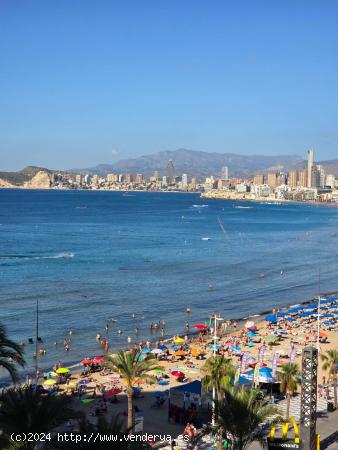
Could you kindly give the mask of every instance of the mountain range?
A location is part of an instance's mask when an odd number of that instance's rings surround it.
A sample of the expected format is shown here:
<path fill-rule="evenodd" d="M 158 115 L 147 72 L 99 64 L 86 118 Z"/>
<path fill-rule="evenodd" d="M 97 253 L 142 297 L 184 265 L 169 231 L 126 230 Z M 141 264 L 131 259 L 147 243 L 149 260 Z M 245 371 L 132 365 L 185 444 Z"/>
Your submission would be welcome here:
<path fill-rule="evenodd" d="M 173 161 L 175 175 L 180 175 L 185 172 L 189 177 L 196 176 L 199 180 L 211 175 L 219 176 L 223 166 L 227 166 L 229 170 L 229 177 L 247 177 L 259 172 L 263 173 L 271 171 L 288 171 L 294 168 L 301 169 L 306 166 L 306 162 L 300 155 L 279 155 L 275 156 L 255 155 L 242 155 L 230 153 L 220 153 L 189 150 L 183 148 L 173 151 L 167 150 L 152 154 L 129 159 L 124 159 L 112 164 L 101 164 L 94 167 L 83 169 L 72 169 L 71 172 L 95 174 L 102 176 L 112 173 L 141 173 L 147 176 L 153 175 L 154 171 L 158 171 L 162 175 L 166 175 L 167 169 L 167 164 L 170 159 Z M 323 162 L 329 172 L 338 176 L 338 160 Z"/>
<path fill-rule="evenodd" d="M 249 177 L 257 173 L 265 173 L 271 171 L 288 171 L 292 169 L 301 169 L 306 167 L 306 160 L 297 155 L 279 155 L 275 156 L 253 155 L 243 155 L 228 153 L 213 153 L 183 149 L 172 151 L 164 151 L 135 158 L 121 160 L 113 164 L 101 164 L 94 167 L 82 169 L 71 169 L 66 171 L 54 170 L 33 166 L 29 166 L 17 172 L 0 172 L 0 187 L 21 186 L 29 182 L 40 172 L 50 175 L 54 173 L 78 173 L 104 176 L 110 173 L 128 173 L 132 174 L 141 173 L 147 177 L 158 171 L 162 177 L 167 174 L 167 164 L 170 158 L 173 162 L 175 175 L 186 173 L 189 177 L 196 176 L 200 181 L 209 175 L 220 176 L 223 165 L 228 167 L 230 177 Z M 324 166 L 326 173 L 334 174 L 338 179 L 338 159 L 316 162 Z"/>

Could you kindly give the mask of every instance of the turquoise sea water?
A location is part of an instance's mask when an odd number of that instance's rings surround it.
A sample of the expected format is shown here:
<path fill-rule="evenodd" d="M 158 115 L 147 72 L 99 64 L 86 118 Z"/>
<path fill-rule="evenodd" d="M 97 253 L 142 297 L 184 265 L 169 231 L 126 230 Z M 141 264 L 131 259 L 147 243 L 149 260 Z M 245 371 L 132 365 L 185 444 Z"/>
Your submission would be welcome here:
<path fill-rule="evenodd" d="M 88 355 L 101 354 L 102 350 L 94 338 L 98 332 L 105 336 L 104 325 L 108 319 L 115 318 L 119 321 L 110 327 L 108 334 L 110 348 L 125 346 L 129 335 L 137 342 L 149 337 L 149 322 L 166 320 L 168 334 L 184 333 L 186 319 L 191 325 L 206 320 L 211 311 L 220 312 L 226 318 L 240 318 L 281 305 L 298 303 L 316 295 L 318 274 L 320 267 L 322 292 L 338 290 L 338 209 L 299 204 L 276 205 L 242 202 L 205 200 L 194 194 L 158 193 L 130 193 L 126 196 L 117 192 L 0 190 L 0 321 L 5 323 L 12 338 L 26 341 L 35 334 L 35 305 L 38 298 L 40 306 L 40 333 L 48 353 L 39 359 L 40 367 L 48 367 L 58 359 L 70 365 Z M 69 329 L 73 331 L 71 349 L 67 353 L 63 347 L 63 339 L 68 336 Z M 26 345 L 27 371 L 32 365 L 33 345 Z M 189 317 L 184 313 L 187 305 L 192 309 Z M 134 327 L 140 328 L 139 336 L 135 336 Z M 116 332 L 118 328 L 124 331 L 120 337 Z M 135 311 L 136 319 L 130 317 Z"/>

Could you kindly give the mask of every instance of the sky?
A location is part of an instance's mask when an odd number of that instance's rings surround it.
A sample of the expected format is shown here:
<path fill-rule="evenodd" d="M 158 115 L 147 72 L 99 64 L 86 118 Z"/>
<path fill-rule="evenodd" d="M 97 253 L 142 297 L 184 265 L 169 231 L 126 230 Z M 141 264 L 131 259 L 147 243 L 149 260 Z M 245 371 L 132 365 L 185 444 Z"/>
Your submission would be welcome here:
<path fill-rule="evenodd" d="M 19 170 L 28 164 L 57 169 L 94 166 L 100 163 L 113 163 L 118 160 L 178 148 L 247 154 L 297 154 L 305 157 L 308 147 L 314 147 L 316 160 L 338 158 L 338 2 L 334 0 L 263 0 L 101 0 L 97 1 L 77 0 L 1 0 L 0 5 L 0 170 Z"/>

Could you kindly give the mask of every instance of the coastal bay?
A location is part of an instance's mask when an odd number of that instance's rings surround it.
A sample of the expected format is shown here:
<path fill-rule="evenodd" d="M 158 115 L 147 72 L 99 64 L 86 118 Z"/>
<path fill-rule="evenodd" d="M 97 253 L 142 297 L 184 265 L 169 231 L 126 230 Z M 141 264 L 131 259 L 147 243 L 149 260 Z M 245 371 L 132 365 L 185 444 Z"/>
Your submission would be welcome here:
<path fill-rule="evenodd" d="M 0 221 L 0 289 L 1 319 L 15 339 L 26 342 L 35 332 L 36 301 L 39 300 L 40 318 L 40 333 L 47 351 L 38 363 L 46 367 L 57 360 L 70 364 L 78 361 L 87 354 L 94 354 L 101 350 L 95 339 L 97 333 L 105 334 L 104 325 L 111 317 L 118 321 L 108 329 L 107 337 L 111 350 L 125 346 L 129 335 L 134 343 L 150 338 L 149 325 L 159 320 L 166 320 L 168 336 L 185 332 L 186 320 L 191 324 L 206 320 L 211 311 L 221 312 L 226 319 L 246 317 L 275 307 L 303 302 L 318 294 L 318 272 L 321 270 L 321 292 L 337 291 L 337 275 L 338 213 L 336 209 L 309 205 L 291 204 L 274 205 L 246 202 L 207 200 L 193 194 L 131 193 L 125 196 L 121 192 L 51 191 L 10 190 L 0 190 Z M 66 353 L 61 342 L 73 332 L 71 349 Z M 34 349 L 27 343 L 26 348 L 28 367 L 34 365 L 31 356 Z M 185 315 L 186 306 L 191 307 L 191 315 Z M 162 337 L 154 332 L 152 338 Z"/>

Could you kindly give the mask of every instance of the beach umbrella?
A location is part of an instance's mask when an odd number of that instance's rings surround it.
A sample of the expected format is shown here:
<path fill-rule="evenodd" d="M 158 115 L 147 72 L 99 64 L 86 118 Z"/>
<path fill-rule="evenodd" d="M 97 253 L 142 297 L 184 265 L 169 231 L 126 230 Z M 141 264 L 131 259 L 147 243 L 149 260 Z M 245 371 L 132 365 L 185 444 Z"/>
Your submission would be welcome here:
<path fill-rule="evenodd" d="M 212 344 L 214 345 L 209 345 L 209 348 L 213 350 L 219 350 L 220 346 L 218 345 Z"/>
<path fill-rule="evenodd" d="M 143 355 L 144 354 L 150 353 L 150 349 L 146 348 L 145 347 L 142 351 Z"/>
<path fill-rule="evenodd" d="M 81 362 L 82 365 L 89 365 L 93 364 L 93 360 L 89 359 L 83 359 Z"/>
<path fill-rule="evenodd" d="M 159 345 L 158 348 L 159 349 L 163 351 L 167 350 L 168 348 L 164 345 Z"/>
<path fill-rule="evenodd" d="M 193 328 L 200 330 L 204 330 L 208 328 L 206 325 L 202 324 L 197 324 L 193 325 Z"/>
<path fill-rule="evenodd" d="M 173 376 L 178 378 L 179 377 L 183 377 L 184 379 L 185 375 L 182 371 L 177 371 L 175 370 L 170 373 L 173 375 Z"/>
<path fill-rule="evenodd" d="M 47 379 L 49 380 L 45 380 L 43 384 L 49 386 L 56 384 L 56 380 L 52 379 Z"/>
<path fill-rule="evenodd" d="M 95 363 L 99 363 L 104 361 L 104 357 L 100 356 L 95 356 L 93 359 L 93 360 Z"/>
<path fill-rule="evenodd" d="M 169 383 L 169 381 L 165 380 L 162 380 L 158 381 L 158 384 L 161 385 L 168 385 Z"/>
<path fill-rule="evenodd" d="M 66 374 L 70 372 L 70 369 L 69 368 L 61 367 L 57 369 L 56 372 L 58 374 Z"/>
<path fill-rule="evenodd" d="M 202 353 L 201 352 L 200 350 L 196 348 L 192 348 L 190 351 L 193 356 L 198 356 Z"/>
<path fill-rule="evenodd" d="M 108 397 L 112 397 L 112 396 L 120 394 L 123 391 L 119 388 L 113 388 L 115 389 L 111 389 L 105 392 L 105 396 Z"/>
<path fill-rule="evenodd" d="M 159 367 L 153 370 L 153 371 L 157 373 L 160 373 L 165 371 L 165 369 L 161 367 Z"/>
<path fill-rule="evenodd" d="M 179 351 L 175 351 L 174 354 L 176 356 L 186 356 L 187 354 L 187 352 L 182 350 L 177 350 Z"/>
<path fill-rule="evenodd" d="M 278 340 L 278 336 L 274 334 L 272 334 L 267 336 L 263 339 L 268 343 L 274 343 Z"/>
<path fill-rule="evenodd" d="M 256 326 L 254 325 L 256 324 L 252 321 L 247 321 L 245 324 L 245 328 L 248 328 Z"/>
<path fill-rule="evenodd" d="M 252 332 L 250 332 L 246 333 L 246 336 L 249 337 L 256 337 L 257 335 L 256 334 Z"/>
<path fill-rule="evenodd" d="M 286 317 L 285 320 L 291 322 L 297 320 L 295 318 L 291 317 Z"/>
<path fill-rule="evenodd" d="M 174 340 L 175 343 L 183 343 L 186 341 L 184 339 L 180 337 L 176 337 Z"/>
<path fill-rule="evenodd" d="M 179 347 L 175 345 L 174 345 L 170 347 L 172 348 L 171 349 L 175 351 L 179 350 Z"/>
<path fill-rule="evenodd" d="M 283 317 L 288 315 L 288 313 L 284 311 L 281 311 L 277 313 L 276 316 L 279 317 Z"/>
<path fill-rule="evenodd" d="M 294 307 L 289 309 L 288 312 L 294 314 L 292 313 L 296 313 L 303 309 L 303 307 L 301 306 L 297 306 L 299 307 Z"/>
<path fill-rule="evenodd" d="M 324 318 L 328 318 L 333 317 L 333 314 L 329 313 L 326 313 L 321 316 Z"/>
<path fill-rule="evenodd" d="M 271 315 L 267 315 L 264 320 L 270 322 L 277 322 L 277 315 L 275 314 L 269 314 Z"/>
<path fill-rule="evenodd" d="M 322 323 L 325 325 L 329 325 L 327 326 L 333 325 L 336 323 L 333 321 L 326 321 Z"/>
<path fill-rule="evenodd" d="M 159 354 L 164 352 L 160 349 L 156 348 L 152 350 L 151 353 L 154 354 Z"/>
<path fill-rule="evenodd" d="M 320 331 L 319 334 L 320 337 L 326 337 L 327 335 L 328 334 L 322 331 Z"/>
<path fill-rule="evenodd" d="M 312 312 L 310 311 L 306 311 L 308 312 L 303 312 L 299 314 L 299 317 L 307 317 L 312 315 Z"/>
<path fill-rule="evenodd" d="M 89 404 L 93 402 L 95 400 L 91 398 L 86 398 L 81 400 L 83 402 L 81 403 L 88 404 Z"/>
<path fill-rule="evenodd" d="M 241 349 L 241 347 L 239 346 L 234 346 L 229 348 L 231 349 L 229 350 L 234 351 L 240 351 Z"/>
<path fill-rule="evenodd" d="M 313 304 L 305 305 L 304 308 L 305 310 L 312 309 L 317 309 L 317 305 L 318 307 L 317 303 L 311 303 Z"/>
<path fill-rule="evenodd" d="M 250 348 L 254 347 L 255 343 L 254 345 L 254 342 L 250 341 L 248 345 Z"/>
<path fill-rule="evenodd" d="M 91 381 L 87 379 L 85 380 L 81 380 L 77 383 L 80 385 L 86 385 L 91 383 Z"/>
<path fill-rule="evenodd" d="M 48 378 L 53 377 L 57 377 L 57 373 L 53 371 L 48 371 L 50 372 L 46 372 L 45 376 Z"/>

